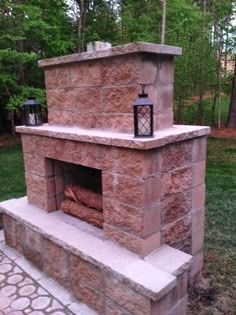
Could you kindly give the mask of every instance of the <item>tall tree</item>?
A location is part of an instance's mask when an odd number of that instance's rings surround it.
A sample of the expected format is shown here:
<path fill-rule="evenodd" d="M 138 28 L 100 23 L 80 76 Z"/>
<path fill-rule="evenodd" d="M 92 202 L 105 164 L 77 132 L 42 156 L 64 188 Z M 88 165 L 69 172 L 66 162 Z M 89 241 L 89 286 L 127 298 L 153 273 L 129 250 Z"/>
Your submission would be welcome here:
<path fill-rule="evenodd" d="M 234 76 L 232 82 L 232 88 L 230 104 L 228 118 L 227 123 L 227 127 L 230 128 L 236 128 L 236 62 L 235 60 L 234 72 Z"/>

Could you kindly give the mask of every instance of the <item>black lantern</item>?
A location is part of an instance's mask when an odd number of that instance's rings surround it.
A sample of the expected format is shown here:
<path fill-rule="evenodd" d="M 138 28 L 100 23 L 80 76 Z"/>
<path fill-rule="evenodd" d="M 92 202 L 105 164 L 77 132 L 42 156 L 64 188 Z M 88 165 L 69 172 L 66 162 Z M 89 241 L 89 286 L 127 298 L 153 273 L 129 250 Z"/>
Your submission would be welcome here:
<path fill-rule="evenodd" d="M 26 126 L 37 126 L 42 125 L 43 121 L 42 114 L 42 109 L 41 104 L 37 101 L 35 97 L 29 97 L 26 101 L 22 106 L 24 117 L 24 122 Z"/>
<path fill-rule="evenodd" d="M 145 94 L 144 89 L 144 85 L 142 85 L 142 94 L 139 94 L 139 98 L 135 101 L 133 105 L 134 113 L 134 131 L 135 137 L 152 137 L 153 135 L 153 105 L 152 101 L 148 98 L 148 94 Z"/>

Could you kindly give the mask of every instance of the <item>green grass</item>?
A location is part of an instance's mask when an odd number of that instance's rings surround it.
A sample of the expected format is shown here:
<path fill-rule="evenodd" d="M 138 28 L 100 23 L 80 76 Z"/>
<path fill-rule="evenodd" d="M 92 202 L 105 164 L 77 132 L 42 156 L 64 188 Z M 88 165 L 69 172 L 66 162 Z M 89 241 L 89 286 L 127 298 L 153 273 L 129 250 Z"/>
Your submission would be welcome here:
<path fill-rule="evenodd" d="M 4 148 L 0 148 L 0 201 L 6 200 L 12 198 L 24 196 L 26 192 L 24 176 L 24 171 L 22 151 L 20 146 L 13 146 L 15 147 Z"/>
<path fill-rule="evenodd" d="M 198 102 L 194 102 L 193 104 L 184 106 L 183 110 L 182 108 L 181 122 L 185 124 L 189 124 L 193 125 L 197 123 L 196 121 L 197 117 L 198 109 Z M 203 102 L 203 125 L 212 125 L 212 99 L 205 99 Z M 229 107 L 230 100 L 228 96 L 224 96 L 226 97 L 222 97 L 221 102 L 221 123 L 226 123 L 228 115 Z M 218 101 L 217 101 L 214 118 L 214 123 L 216 124 L 218 120 Z M 175 115 L 177 118 L 176 109 L 175 111 Z"/>

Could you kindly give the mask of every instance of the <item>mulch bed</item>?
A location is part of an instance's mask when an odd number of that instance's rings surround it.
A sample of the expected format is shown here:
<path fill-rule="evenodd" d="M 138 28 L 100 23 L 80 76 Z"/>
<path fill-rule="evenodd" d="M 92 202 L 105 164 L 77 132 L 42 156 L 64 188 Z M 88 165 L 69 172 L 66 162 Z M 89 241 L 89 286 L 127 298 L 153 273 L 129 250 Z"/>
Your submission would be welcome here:
<path fill-rule="evenodd" d="M 211 129 L 211 133 L 210 135 L 211 137 L 222 138 L 227 138 L 236 139 L 236 128 L 222 128 L 220 129 L 214 128 Z"/>

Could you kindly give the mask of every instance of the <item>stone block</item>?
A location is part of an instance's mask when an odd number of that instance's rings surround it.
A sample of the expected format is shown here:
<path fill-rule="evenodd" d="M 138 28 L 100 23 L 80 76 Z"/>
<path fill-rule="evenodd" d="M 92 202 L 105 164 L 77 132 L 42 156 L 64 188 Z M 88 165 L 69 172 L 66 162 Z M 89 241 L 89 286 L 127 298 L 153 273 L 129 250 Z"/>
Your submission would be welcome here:
<path fill-rule="evenodd" d="M 206 153 L 207 137 L 205 136 L 206 137 L 202 137 L 195 139 L 194 139 L 193 143 L 192 158 L 192 162 L 195 163 L 197 162 L 206 160 Z"/>
<path fill-rule="evenodd" d="M 206 161 L 204 160 L 193 164 L 193 186 L 197 186 L 203 184 L 205 180 L 205 179 Z"/>
<path fill-rule="evenodd" d="M 205 202 L 205 184 L 201 184 L 203 185 L 198 186 L 193 189 L 192 196 L 192 209 L 193 211 L 198 210 L 204 208 Z"/>
<path fill-rule="evenodd" d="M 119 244 L 144 257 L 154 250 L 160 247 L 160 232 L 157 232 L 148 237 L 144 239 L 134 235 L 126 232 L 118 228 L 113 226 L 106 223 L 104 223 L 103 228 L 106 235 L 112 240 L 119 243 Z"/>
<path fill-rule="evenodd" d="M 184 142 L 177 143 L 169 145 L 163 148 L 161 155 L 161 166 L 162 172 L 166 172 L 177 169 L 178 168 L 190 165 L 192 158 L 192 142 L 188 141 L 184 141 Z"/>
<path fill-rule="evenodd" d="M 203 208 L 200 209 L 192 212 L 192 233 L 195 233 L 202 228 L 204 228 L 205 213 L 205 209 Z"/>
<path fill-rule="evenodd" d="M 59 264 L 58 264 L 56 259 L 52 260 L 51 258 L 49 259 L 48 257 L 44 257 L 43 264 L 43 271 L 47 274 L 54 279 L 65 288 L 70 288 L 70 278 L 69 269 L 67 263 L 63 265 Z"/>
<path fill-rule="evenodd" d="M 174 62 L 173 57 L 168 57 L 164 56 L 166 57 L 160 58 L 159 62 L 158 77 L 157 83 L 160 85 L 173 84 L 174 80 Z"/>
<path fill-rule="evenodd" d="M 160 113 L 154 115 L 153 120 L 154 130 L 162 130 L 168 128 L 172 128 L 173 126 L 173 110 L 168 110 L 168 111 Z"/>
<path fill-rule="evenodd" d="M 200 272 L 201 272 L 203 266 L 203 262 L 204 256 L 203 250 L 200 251 L 196 254 L 195 254 L 193 258 L 193 262 L 190 274 L 190 277 L 193 278 Z"/>
<path fill-rule="evenodd" d="M 92 87 L 77 87 L 75 88 L 55 89 L 47 91 L 47 105 L 49 110 L 56 111 L 71 111 L 81 113 L 97 113 L 101 112 L 100 95 L 100 89 Z"/>
<path fill-rule="evenodd" d="M 66 65 L 58 67 L 53 67 L 45 69 L 45 82 L 46 88 L 47 90 L 55 88 L 62 88 L 69 87 L 71 86 L 70 79 L 70 66 L 64 66 Z"/>
<path fill-rule="evenodd" d="M 106 87 L 102 89 L 102 94 L 103 106 L 102 108 L 103 112 L 110 113 L 129 113 L 133 114 L 133 102 L 138 98 L 138 94 L 140 94 L 140 86 L 138 85 L 134 85 L 134 86 L 110 87 Z"/>
<path fill-rule="evenodd" d="M 27 189 L 27 193 L 32 193 L 45 195 L 48 198 L 55 196 L 55 185 L 54 178 L 47 178 L 36 175 L 26 172 L 25 175 Z"/>
<path fill-rule="evenodd" d="M 204 241 L 204 225 L 201 229 L 194 233 L 192 233 L 192 255 L 194 255 L 203 249 Z"/>
<path fill-rule="evenodd" d="M 187 295 L 184 297 L 179 301 L 178 302 L 172 309 L 168 311 L 166 315 L 187 315 Z"/>
<path fill-rule="evenodd" d="M 49 198 L 47 198 L 47 196 L 37 193 L 35 193 L 27 192 L 28 202 L 34 205 L 39 207 L 40 208 L 47 210 L 49 212 L 57 210 L 57 206 L 55 197 Z"/>
<path fill-rule="evenodd" d="M 190 236 L 185 239 L 180 241 L 180 242 L 175 243 L 172 245 L 174 248 L 179 250 L 183 252 L 191 255 L 192 251 L 192 237 Z"/>
<path fill-rule="evenodd" d="M 95 61 L 88 61 L 83 63 L 77 64 L 72 64 L 70 68 L 70 76 L 71 82 L 70 86 L 73 87 L 88 87 L 101 86 L 103 78 L 102 77 L 102 68 L 100 64 Z"/>
<path fill-rule="evenodd" d="M 105 303 L 105 314 L 110 315 L 133 315 L 129 312 L 128 312 L 118 305 L 110 300 L 109 298 L 106 298 Z"/>
<path fill-rule="evenodd" d="M 105 278 L 105 295 L 107 296 L 114 302 L 129 312 L 136 315 L 150 315 L 151 307 L 151 303 L 150 299 L 139 293 L 130 288 L 128 285 L 123 283 L 114 277 L 107 274 Z"/>
<path fill-rule="evenodd" d="M 100 290 L 104 290 L 104 282 L 102 273 L 100 269 L 96 266 L 87 261 L 84 260 L 77 256 L 71 253 L 70 258 L 70 276 L 72 280 L 71 281 L 73 282 L 82 281 L 85 283 L 87 283 L 95 289 Z"/>
<path fill-rule="evenodd" d="M 22 253 L 23 249 L 23 244 L 25 243 L 26 237 L 26 229 L 24 225 L 20 223 L 16 223 L 15 231 L 16 235 L 16 248 L 19 253 Z"/>
<path fill-rule="evenodd" d="M 47 177 L 49 177 L 53 175 L 53 172 L 52 161 L 36 154 L 32 154 L 24 152 L 24 164 L 25 170 L 27 173 L 31 173 L 37 175 Z"/>
<path fill-rule="evenodd" d="M 37 251 L 42 252 L 42 247 L 43 239 L 41 234 L 29 228 L 26 228 L 26 235 L 25 240 L 26 244 L 30 247 L 32 247 L 37 250 Z"/>
<path fill-rule="evenodd" d="M 162 244 L 165 244 L 172 245 L 181 241 L 189 237 L 191 232 L 191 217 L 190 215 L 186 215 L 186 216 L 176 221 L 175 222 L 163 227 L 161 231 L 162 239 Z"/>
<path fill-rule="evenodd" d="M 37 267 L 38 269 L 43 270 L 43 258 L 42 253 L 38 251 L 32 247 L 29 246 L 25 244 L 23 246 L 23 255 Z"/>
<path fill-rule="evenodd" d="M 104 113 L 98 118 L 100 122 L 100 126 L 96 126 L 96 128 L 100 128 L 105 129 L 103 130 L 109 129 L 112 131 L 116 131 L 128 133 L 133 133 L 134 131 L 134 127 L 133 114 L 129 113 L 125 114 L 121 113 Z"/>
<path fill-rule="evenodd" d="M 183 192 L 190 189 L 192 186 L 192 169 L 189 165 L 189 167 L 185 167 L 177 169 L 176 170 L 165 173 L 162 174 L 162 197 L 178 193 Z"/>
<path fill-rule="evenodd" d="M 161 222 L 162 226 L 164 226 L 175 221 L 189 213 L 191 209 L 192 203 L 191 197 L 192 197 L 191 191 L 187 191 L 185 192 L 179 193 L 167 196 L 162 202 L 161 205 Z"/>
<path fill-rule="evenodd" d="M 44 238 L 43 243 L 43 256 L 46 257 L 52 261 L 57 262 L 57 265 L 59 265 L 63 268 L 67 268 L 68 264 L 68 254 L 66 250 L 60 246 L 56 244 L 52 241 L 48 239 Z"/>
<path fill-rule="evenodd" d="M 159 202 L 160 196 L 160 177 L 158 176 L 145 180 L 138 178 L 120 175 L 107 172 L 103 172 L 102 180 L 103 194 L 104 197 L 109 199 L 116 200 L 122 203 L 140 208 L 154 205 Z"/>
<path fill-rule="evenodd" d="M 102 82 L 103 86 L 130 85 L 138 84 L 139 83 L 140 73 L 140 58 L 134 55 L 130 56 L 121 56 L 120 58 L 114 59 L 105 59 L 102 65 Z"/>
<path fill-rule="evenodd" d="M 55 193 L 56 195 L 60 195 L 64 193 L 65 188 L 64 177 L 61 175 L 57 175 L 54 177 L 55 185 Z"/>
<path fill-rule="evenodd" d="M 83 302 L 93 309 L 99 314 L 104 314 L 104 295 L 103 293 L 96 290 L 90 286 L 88 284 L 81 281 L 72 281 L 72 291 L 76 298 Z"/>
<path fill-rule="evenodd" d="M 187 295 L 188 279 L 188 271 L 185 271 L 177 277 L 177 284 L 175 288 L 169 293 L 169 305 L 172 307 L 179 303 L 177 302 Z"/>

